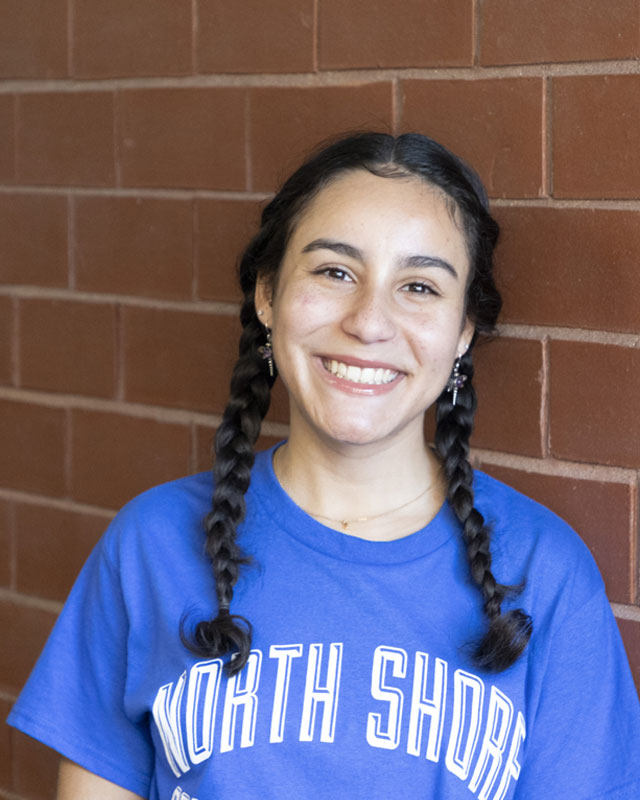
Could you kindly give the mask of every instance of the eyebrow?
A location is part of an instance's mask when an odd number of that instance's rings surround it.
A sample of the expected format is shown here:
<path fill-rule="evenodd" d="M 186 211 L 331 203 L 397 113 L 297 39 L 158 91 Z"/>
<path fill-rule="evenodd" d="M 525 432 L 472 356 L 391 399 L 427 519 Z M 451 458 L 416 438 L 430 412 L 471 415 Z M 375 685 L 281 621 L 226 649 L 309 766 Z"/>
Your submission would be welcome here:
<path fill-rule="evenodd" d="M 356 260 L 364 261 L 364 256 L 362 251 L 358 248 L 350 244 L 334 240 L 323 238 L 313 240 L 302 249 L 303 254 L 317 250 L 324 249 L 329 250 Z M 403 268 L 412 268 L 434 267 L 441 268 L 451 274 L 454 278 L 458 279 L 458 274 L 454 267 L 446 260 L 436 256 L 420 255 L 413 255 L 402 258 L 400 266 Z"/>

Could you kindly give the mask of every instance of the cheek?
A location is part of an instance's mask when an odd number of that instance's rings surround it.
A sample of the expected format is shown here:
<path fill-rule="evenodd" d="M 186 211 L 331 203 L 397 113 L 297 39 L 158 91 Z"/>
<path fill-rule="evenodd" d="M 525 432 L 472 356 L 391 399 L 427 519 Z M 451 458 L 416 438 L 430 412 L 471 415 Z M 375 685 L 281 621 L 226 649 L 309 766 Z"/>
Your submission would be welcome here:
<path fill-rule="evenodd" d="M 306 291 L 292 292 L 282 297 L 281 301 L 275 306 L 274 330 L 286 330 L 290 336 L 294 332 L 300 336 L 312 331 L 330 321 L 334 313 L 331 304 L 327 302 L 326 298 L 319 297 L 317 293 Z"/>

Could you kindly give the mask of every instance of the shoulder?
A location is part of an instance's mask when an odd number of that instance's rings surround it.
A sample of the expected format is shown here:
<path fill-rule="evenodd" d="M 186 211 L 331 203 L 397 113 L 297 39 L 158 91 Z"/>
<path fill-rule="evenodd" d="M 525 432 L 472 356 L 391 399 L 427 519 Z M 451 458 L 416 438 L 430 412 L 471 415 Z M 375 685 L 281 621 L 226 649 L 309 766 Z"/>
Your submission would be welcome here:
<path fill-rule="evenodd" d="M 145 491 L 127 503 L 113 519 L 102 540 L 102 548 L 107 558 L 115 564 L 134 557 L 139 557 L 150 549 L 157 557 L 182 545 L 201 543 L 203 535 L 203 521 L 210 507 L 211 499 L 211 472 L 203 472 L 159 485 Z"/>
<path fill-rule="evenodd" d="M 519 532 L 519 537 L 525 546 L 540 545 L 553 545 L 555 551 L 572 553 L 578 556 L 589 556 L 588 550 L 576 532 L 560 517 L 540 503 L 482 472 L 475 470 L 474 475 L 474 485 L 475 505 L 481 512 L 498 539 L 515 527 Z"/>
<path fill-rule="evenodd" d="M 518 584 L 524 581 L 527 587 L 525 592 L 539 600 L 544 597 L 553 604 L 563 597 L 573 606 L 587 603 L 595 594 L 604 593 L 604 584 L 591 553 L 576 531 L 556 514 L 541 504 L 482 472 L 476 470 L 474 480 L 475 503 L 492 532 L 492 552 L 497 579 L 505 583 Z"/>

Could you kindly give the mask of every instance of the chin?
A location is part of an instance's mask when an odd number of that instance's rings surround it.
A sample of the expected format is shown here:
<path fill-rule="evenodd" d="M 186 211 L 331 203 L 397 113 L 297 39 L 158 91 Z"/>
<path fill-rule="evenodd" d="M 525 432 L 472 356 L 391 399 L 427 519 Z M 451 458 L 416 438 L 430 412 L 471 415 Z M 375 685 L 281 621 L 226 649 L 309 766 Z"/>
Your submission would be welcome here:
<path fill-rule="evenodd" d="M 364 425 L 355 423 L 344 425 L 330 425 L 323 428 L 325 437 L 335 442 L 340 445 L 366 445 L 378 442 L 390 436 L 391 432 L 387 430 L 383 430 L 378 426 Z"/>

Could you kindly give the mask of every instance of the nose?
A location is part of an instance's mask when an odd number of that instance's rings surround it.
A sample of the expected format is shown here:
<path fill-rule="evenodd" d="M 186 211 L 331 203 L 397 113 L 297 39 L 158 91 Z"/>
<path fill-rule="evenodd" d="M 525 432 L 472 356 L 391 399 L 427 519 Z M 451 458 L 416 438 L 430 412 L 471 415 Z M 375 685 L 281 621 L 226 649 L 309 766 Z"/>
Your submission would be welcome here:
<path fill-rule="evenodd" d="M 380 289 L 375 287 L 363 288 L 352 296 L 351 303 L 346 311 L 342 321 L 342 328 L 348 335 L 356 338 L 365 343 L 389 340 L 395 335 L 396 326 L 389 300 Z"/>

